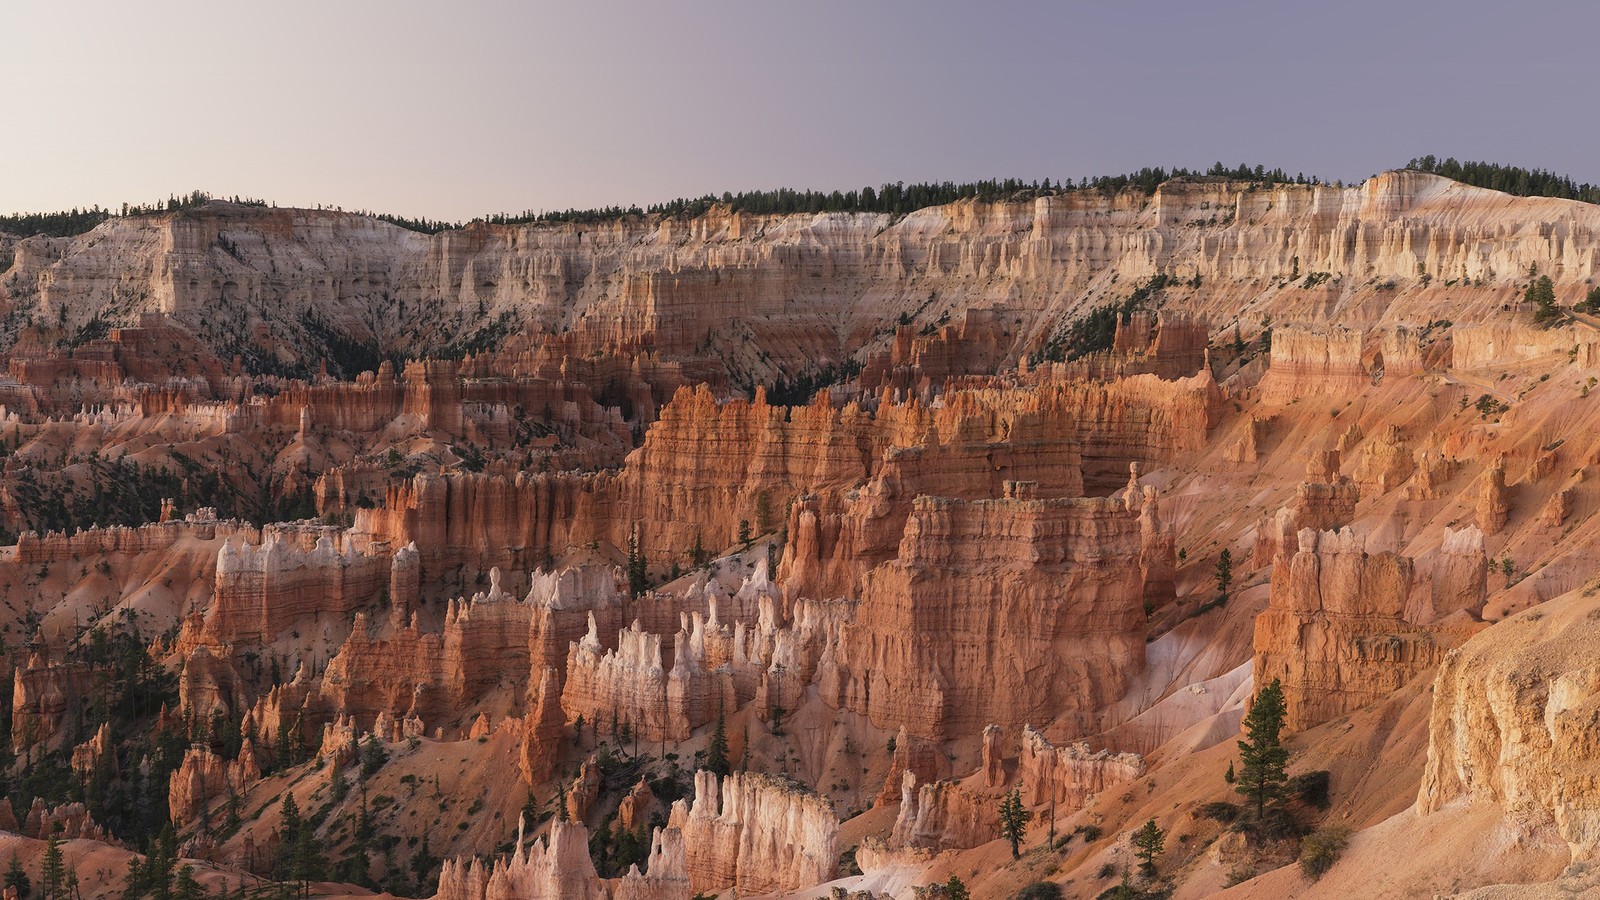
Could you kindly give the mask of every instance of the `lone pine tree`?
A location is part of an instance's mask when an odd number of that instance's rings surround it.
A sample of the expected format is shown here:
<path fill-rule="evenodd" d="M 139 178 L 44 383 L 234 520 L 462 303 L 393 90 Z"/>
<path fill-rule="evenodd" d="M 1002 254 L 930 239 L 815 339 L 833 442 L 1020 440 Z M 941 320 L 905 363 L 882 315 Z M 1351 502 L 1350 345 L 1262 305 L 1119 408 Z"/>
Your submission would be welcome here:
<path fill-rule="evenodd" d="M 1252 803 L 1257 821 L 1261 819 L 1268 804 L 1282 798 L 1287 781 L 1288 750 L 1281 744 L 1281 733 L 1284 723 L 1286 708 L 1280 680 L 1275 677 L 1260 693 L 1244 721 L 1246 737 L 1238 742 L 1240 761 L 1235 789 Z"/>

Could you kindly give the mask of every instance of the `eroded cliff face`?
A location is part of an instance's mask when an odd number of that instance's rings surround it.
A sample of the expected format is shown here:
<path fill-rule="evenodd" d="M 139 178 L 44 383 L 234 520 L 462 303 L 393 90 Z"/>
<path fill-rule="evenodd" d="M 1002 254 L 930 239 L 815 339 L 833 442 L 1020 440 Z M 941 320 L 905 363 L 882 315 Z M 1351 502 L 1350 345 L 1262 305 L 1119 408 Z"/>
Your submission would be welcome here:
<path fill-rule="evenodd" d="M 260 545 L 229 542 L 219 552 L 216 568 L 216 595 L 210 609 L 205 631 L 208 638 L 224 643 L 270 641 L 287 628 L 325 612 L 342 617 L 375 602 L 389 583 L 391 561 L 386 554 L 362 554 L 344 540 L 344 532 L 329 528 L 286 528 L 268 533 Z"/>
<path fill-rule="evenodd" d="M 676 801 L 667 827 L 681 830 L 687 850 L 687 876 L 695 892 L 720 891 L 732 887 L 741 894 L 756 894 L 790 890 L 831 880 L 837 864 L 837 819 L 828 801 L 796 791 L 774 778 L 734 773 L 719 781 L 712 773 L 704 771 L 696 774 L 694 802 Z"/>
<path fill-rule="evenodd" d="M 1013 727 L 1072 711 L 1088 712 L 1120 695 L 1129 678 L 1143 666 L 1144 583 L 1139 561 L 1141 531 L 1138 515 L 1119 499 L 1032 500 L 1017 498 L 977 501 L 924 497 L 916 499 L 896 560 L 867 573 L 855 623 L 845 628 L 837 659 L 844 674 L 839 702 L 885 728 L 906 727 L 912 734 L 931 739 L 979 732 L 991 722 Z"/>
<path fill-rule="evenodd" d="M 684 869 L 685 850 L 681 833 L 673 828 L 658 831 L 653 840 L 645 875 L 635 866 L 621 878 L 603 879 L 598 876 L 589 855 L 586 829 L 580 824 L 556 822 L 547 836 L 524 843 L 520 825 L 512 856 L 485 863 L 478 859 L 445 861 L 434 900 L 498 900 L 502 898 L 531 898 L 535 900 L 687 900 L 692 894 Z"/>
<path fill-rule="evenodd" d="M 993 798 L 952 781 L 940 781 L 918 784 L 915 774 L 907 770 L 903 777 L 899 811 L 888 844 L 889 848 L 921 848 L 935 851 L 976 847 L 997 839 L 1001 833 L 998 804 Z"/>
<path fill-rule="evenodd" d="M 1460 801 L 1494 802 L 1505 814 L 1507 826 L 1522 834 L 1546 832 L 1567 844 L 1572 860 L 1589 860 L 1600 850 L 1600 817 L 1595 808 L 1596 767 L 1600 752 L 1596 710 L 1600 700 L 1600 674 L 1595 667 L 1595 650 L 1600 633 L 1593 601 L 1584 590 L 1511 618 L 1446 656 L 1435 682 L 1427 766 L 1416 809 L 1427 816 Z"/>
<path fill-rule="evenodd" d="M 845 359 L 903 312 L 930 323 L 973 307 L 999 312 L 999 335 L 982 341 L 1015 355 L 1117 275 L 1131 281 L 1166 272 L 1205 284 L 1192 298 L 1209 312 L 1235 309 L 1256 294 L 1281 294 L 1296 318 L 1321 313 L 1348 290 L 1396 283 L 1421 289 L 1393 305 L 1405 307 L 1470 281 L 1517 277 L 1533 263 L 1565 285 L 1594 276 L 1597 215 L 1577 204 L 1505 196 L 1413 172 L 1389 172 L 1356 187 L 1171 182 L 1152 195 L 1075 192 L 1017 203 L 964 202 L 921 210 L 898 219 L 878 214 L 752 215 L 719 208 L 691 221 L 650 216 L 579 225 L 482 226 L 427 236 L 347 213 L 247 208 L 218 203 L 196 211 L 114 220 L 79 238 L 24 240 L 3 285 L 11 300 L 52 321 L 65 309 L 68 325 L 157 311 L 168 314 L 217 347 L 240 342 L 252 360 L 280 359 L 315 366 L 332 334 L 388 352 L 424 353 L 486 333 L 500 320 L 528 323 L 534 333 L 573 333 L 567 355 L 580 358 L 599 348 L 645 347 L 685 357 L 709 346 L 734 370 L 765 376 Z"/>
<path fill-rule="evenodd" d="M 1415 560 L 1391 551 L 1369 553 L 1363 533 L 1350 529 L 1320 532 L 1307 528 L 1298 535 L 1296 552 L 1281 552 L 1274 565 L 1269 607 L 1256 618 L 1254 672 L 1258 689 L 1276 678 L 1282 682 L 1287 703 L 1286 725 L 1301 730 L 1369 705 L 1439 664 L 1450 647 L 1481 627 L 1485 560 L 1481 534 L 1472 529 L 1448 538 L 1430 562 L 1436 580 L 1418 579 Z M 1427 596 L 1413 600 L 1414 591 L 1425 591 Z"/>
<path fill-rule="evenodd" d="M 1020 784 L 1025 787 L 1027 802 L 1034 806 L 1050 805 L 1063 813 L 1083 808 L 1099 794 L 1142 777 L 1146 770 L 1145 762 L 1138 754 L 1090 750 L 1087 744 L 1080 743 L 1058 748 L 1052 745 L 1042 734 L 1025 727 L 1022 733 L 1018 772 Z"/>

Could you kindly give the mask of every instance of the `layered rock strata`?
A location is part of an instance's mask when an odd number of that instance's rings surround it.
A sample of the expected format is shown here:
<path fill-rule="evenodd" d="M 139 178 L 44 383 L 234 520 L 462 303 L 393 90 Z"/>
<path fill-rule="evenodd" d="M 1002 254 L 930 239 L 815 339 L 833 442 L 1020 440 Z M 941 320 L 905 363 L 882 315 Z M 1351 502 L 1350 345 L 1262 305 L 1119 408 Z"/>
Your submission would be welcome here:
<path fill-rule="evenodd" d="M 1470 617 L 1483 605 L 1481 573 L 1487 565 L 1480 548 L 1474 555 L 1471 536 L 1451 541 L 1427 599 L 1413 601 L 1413 589 L 1420 589 L 1414 560 L 1390 551 L 1368 553 L 1363 535 L 1353 530 L 1319 531 L 1304 528 L 1297 537 L 1298 551 L 1280 553 L 1273 567 L 1269 605 L 1256 619 L 1254 669 L 1257 689 L 1275 679 L 1282 683 L 1287 701 L 1286 725 L 1297 731 L 1361 708 L 1396 690 L 1443 660 L 1445 652 L 1474 628 Z M 1456 610 L 1467 610 L 1468 620 L 1448 626 L 1428 627 L 1436 618 Z M 1404 617 L 1415 606 L 1416 622 Z"/>
<path fill-rule="evenodd" d="M 681 831 L 687 851 L 687 873 L 694 892 L 714 892 L 732 888 L 742 895 L 787 891 L 832 880 L 836 868 L 838 821 L 828 801 L 818 796 L 800 793 L 771 776 L 735 773 L 719 781 L 713 773 L 703 771 L 696 773 L 694 802 L 679 800 L 674 804 L 667 828 Z"/>
<path fill-rule="evenodd" d="M 869 717 L 875 724 L 930 739 L 980 732 L 989 722 L 1011 727 L 1072 712 L 1085 714 L 1117 698 L 1144 660 L 1144 583 L 1140 563 L 1140 516 L 1120 499 L 1002 500 L 970 501 L 921 497 L 915 501 L 896 560 L 867 573 L 855 622 L 844 627 L 838 652 L 839 693 L 824 698 Z"/>

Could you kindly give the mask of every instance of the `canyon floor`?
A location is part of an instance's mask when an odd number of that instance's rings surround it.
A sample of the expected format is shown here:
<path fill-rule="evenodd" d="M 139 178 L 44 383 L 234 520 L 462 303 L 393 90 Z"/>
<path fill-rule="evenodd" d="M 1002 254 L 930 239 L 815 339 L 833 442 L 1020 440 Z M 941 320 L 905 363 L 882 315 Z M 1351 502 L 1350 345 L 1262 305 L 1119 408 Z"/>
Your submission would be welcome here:
<path fill-rule="evenodd" d="M 107 897 L 800 898 L 1042 897 L 1567 897 L 1600 891 L 1600 538 L 1589 528 L 1600 505 L 1600 320 L 1581 310 L 1600 273 L 1600 206 L 1496 193 L 1416 172 L 1388 172 L 1353 187 L 1181 178 L 1146 191 L 1064 190 L 1002 202 L 965 200 L 908 213 L 631 215 L 595 222 L 468 226 L 428 235 L 355 214 L 228 204 L 113 218 L 76 237 L 0 236 L 0 639 L 13 697 L 0 707 L 0 862 L 6 882 Z M 1248 748 L 1279 697 L 1287 779 L 1250 803 Z M 1149 870 L 1133 838 L 1161 834 Z"/>

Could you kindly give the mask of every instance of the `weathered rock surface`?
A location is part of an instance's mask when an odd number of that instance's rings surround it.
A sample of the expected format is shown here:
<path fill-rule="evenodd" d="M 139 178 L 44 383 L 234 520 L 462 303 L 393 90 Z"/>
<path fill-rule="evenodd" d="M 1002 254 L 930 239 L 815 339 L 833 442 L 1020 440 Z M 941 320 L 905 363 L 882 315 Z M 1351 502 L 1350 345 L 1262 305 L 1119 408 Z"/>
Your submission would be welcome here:
<path fill-rule="evenodd" d="M 837 864 L 837 817 L 826 799 L 797 792 L 773 777 L 736 773 L 719 781 L 713 773 L 703 771 L 696 773 L 694 801 L 678 800 L 674 805 L 667 830 L 680 830 L 687 850 L 687 873 L 694 892 L 720 891 L 733 888 L 743 895 L 790 890 L 831 880 Z"/>
<path fill-rule="evenodd" d="M 548 836 L 525 844 L 520 829 L 512 856 L 486 864 L 475 857 L 469 861 L 446 860 L 434 900 L 635 900 L 688 900 L 692 893 L 684 869 L 685 850 L 682 835 L 674 828 L 656 831 L 645 874 L 641 874 L 636 866 L 620 879 L 600 879 L 589 856 L 587 831 L 582 825 L 558 821 L 551 826 Z"/>
<path fill-rule="evenodd" d="M 1477 627 L 1469 614 L 1482 609 L 1485 560 L 1481 550 L 1481 536 L 1466 535 L 1447 542 L 1443 563 L 1425 598 L 1413 602 L 1413 589 L 1422 590 L 1413 559 L 1391 552 L 1368 553 L 1364 535 L 1356 530 L 1319 531 L 1304 528 L 1297 537 L 1298 550 L 1291 555 L 1280 554 L 1274 564 L 1269 607 L 1256 618 L 1254 671 L 1257 689 L 1275 679 L 1281 680 L 1287 702 L 1286 724 L 1297 731 L 1360 708 L 1392 692 L 1439 663 L 1447 650 Z M 1468 619 L 1426 627 L 1440 617 L 1459 610 L 1469 611 Z M 1415 606 L 1417 622 L 1404 618 Z"/>
<path fill-rule="evenodd" d="M 1053 805 L 1059 814 L 1084 808 L 1096 795 L 1144 776 L 1146 768 L 1144 761 L 1138 754 L 1106 751 L 1091 752 L 1087 744 L 1077 743 L 1059 748 L 1052 745 L 1042 734 L 1025 727 L 1022 733 L 1021 753 L 1019 759 L 1019 780 L 1024 789 L 1024 800 L 1034 806 Z"/>
<path fill-rule="evenodd" d="M 837 701 L 886 728 L 905 727 L 911 734 L 935 740 L 954 734 L 977 734 L 990 722 L 1010 727 L 1075 711 L 1085 714 L 1117 697 L 1143 660 L 1143 578 L 1140 566 L 1140 520 L 1121 499 L 1094 499 L 965 501 L 925 497 L 916 499 L 896 560 L 868 573 L 855 623 L 845 626 L 837 658 L 843 684 Z"/>
<path fill-rule="evenodd" d="M 956 782 L 944 781 L 918 784 L 915 774 L 909 771 L 903 775 L 901 805 L 889 841 L 890 848 L 913 847 L 937 851 L 975 847 L 1000 837 L 999 804 L 994 798 L 976 793 Z"/>
<path fill-rule="evenodd" d="M 1448 654 L 1435 681 L 1427 766 L 1416 807 L 1425 816 L 1460 800 L 1492 801 L 1505 812 L 1507 825 L 1518 833 L 1547 831 L 1567 845 L 1574 860 L 1589 860 L 1600 850 L 1600 808 L 1594 801 L 1600 763 L 1600 672 L 1595 665 L 1600 629 L 1592 599 L 1580 591 L 1513 617 Z"/>

